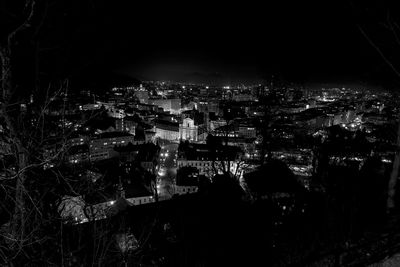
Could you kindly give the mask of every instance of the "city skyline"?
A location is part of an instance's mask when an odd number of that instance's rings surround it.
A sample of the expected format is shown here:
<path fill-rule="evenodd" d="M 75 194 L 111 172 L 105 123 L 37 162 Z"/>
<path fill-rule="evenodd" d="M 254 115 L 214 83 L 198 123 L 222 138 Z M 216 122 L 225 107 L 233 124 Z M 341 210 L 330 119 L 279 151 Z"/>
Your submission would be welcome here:
<path fill-rule="evenodd" d="M 171 3 L 93 0 L 0 0 L 0 266 L 11 266 L 361 266 L 384 265 L 390 262 L 399 267 L 400 243 L 400 93 L 400 17 L 393 6 L 386 3 L 367 4 L 350 1 L 255 4 L 247 1 L 243 3 L 223 2 Z"/>

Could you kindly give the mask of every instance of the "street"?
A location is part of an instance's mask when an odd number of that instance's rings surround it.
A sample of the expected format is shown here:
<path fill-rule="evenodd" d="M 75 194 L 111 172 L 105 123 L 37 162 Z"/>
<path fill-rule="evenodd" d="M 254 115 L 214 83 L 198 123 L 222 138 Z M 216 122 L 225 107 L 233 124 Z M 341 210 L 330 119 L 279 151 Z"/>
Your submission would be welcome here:
<path fill-rule="evenodd" d="M 177 162 L 178 144 L 172 143 L 170 144 L 165 144 L 161 145 L 161 148 L 159 162 L 160 166 L 159 171 L 157 177 L 157 190 L 159 197 L 164 198 L 170 198 L 174 194 L 173 190 L 173 186 L 175 183 L 176 174 L 177 168 L 176 169 Z"/>

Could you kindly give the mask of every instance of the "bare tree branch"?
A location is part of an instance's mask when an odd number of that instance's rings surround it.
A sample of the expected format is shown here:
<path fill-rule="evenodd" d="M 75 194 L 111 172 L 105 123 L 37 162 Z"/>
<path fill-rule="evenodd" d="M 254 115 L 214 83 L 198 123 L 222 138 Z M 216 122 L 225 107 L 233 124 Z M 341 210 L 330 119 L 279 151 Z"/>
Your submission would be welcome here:
<path fill-rule="evenodd" d="M 392 70 L 396 75 L 400 77 L 400 73 L 387 57 L 385 55 L 381 50 L 372 40 L 366 33 L 362 28 L 362 27 L 358 25 L 358 28 L 362 34 L 373 48 L 376 50 L 385 62 Z"/>

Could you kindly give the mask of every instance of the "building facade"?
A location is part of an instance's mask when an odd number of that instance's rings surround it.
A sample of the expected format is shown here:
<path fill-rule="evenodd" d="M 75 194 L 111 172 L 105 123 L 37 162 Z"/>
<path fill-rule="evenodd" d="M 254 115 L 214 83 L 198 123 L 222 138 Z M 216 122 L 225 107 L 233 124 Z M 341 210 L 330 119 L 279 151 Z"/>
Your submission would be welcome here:
<path fill-rule="evenodd" d="M 174 122 L 164 121 L 160 120 L 156 120 L 155 125 L 155 137 L 158 138 L 171 141 L 178 141 L 180 137 L 179 134 L 179 124 Z"/>
<path fill-rule="evenodd" d="M 106 159 L 114 156 L 115 152 L 113 148 L 116 146 L 123 146 L 129 143 L 135 144 L 142 144 L 145 142 L 144 140 L 140 141 L 135 140 L 134 135 L 126 133 L 120 132 L 112 132 L 99 135 L 99 138 L 90 140 L 89 150 L 90 154 L 90 159 L 93 161 Z"/>
<path fill-rule="evenodd" d="M 198 141 L 200 141 L 205 140 L 207 132 L 206 130 L 206 126 L 204 125 L 195 125 L 195 121 L 193 119 L 189 118 L 185 118 L 179 126 L 179 135 L 181 140 Z"/>

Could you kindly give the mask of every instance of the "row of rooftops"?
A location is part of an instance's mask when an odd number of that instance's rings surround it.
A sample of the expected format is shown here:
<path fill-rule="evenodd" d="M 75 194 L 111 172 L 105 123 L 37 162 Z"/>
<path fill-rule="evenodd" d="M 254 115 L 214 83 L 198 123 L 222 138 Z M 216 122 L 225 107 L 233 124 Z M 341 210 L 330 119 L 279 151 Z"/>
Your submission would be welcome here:
<path fill-rule="evenodd" d="M 114 151 L 121 153 L 126 153 L 137 152 L 138 154 L 136 158 L 136 160 L 141 161 L 152 161 L 161 149 L 160 146 L 153 143 L 147 143 L 135 145 L 131 143 L 128 143 L 128 145 L 122 146 L 118 146 L 114 147 Z"/>
<path fill-rule="evenodd" d="M 214 148 L 210 147 L 208 144 L 204 144 L 190 143 L 183 142 L 179 144 L 178 153 L 178 161 L 183 159 L 188 160 L 235 160 L 242 152 L 239 146 L 227 146 L 225 145 Z"/>
<path fill-rule="evenodd" d="M 121 154 L 128 153 L 136 153 L 137 155 L 135 159 L 138 161 L 153 161 L 160 150 L 160 146 L 156 145 L 152 143 L 134 144 L 133 145 L 130 141 L 127 145 L 118 145 L 114 146 L 113 150 Z M 68 153 L 71 155 L 82 153 L 88 153 L 89 151 L 89 147 L 86 143 L 81 145 L 77 145 L 73 146 L 68 149 Z"/>

